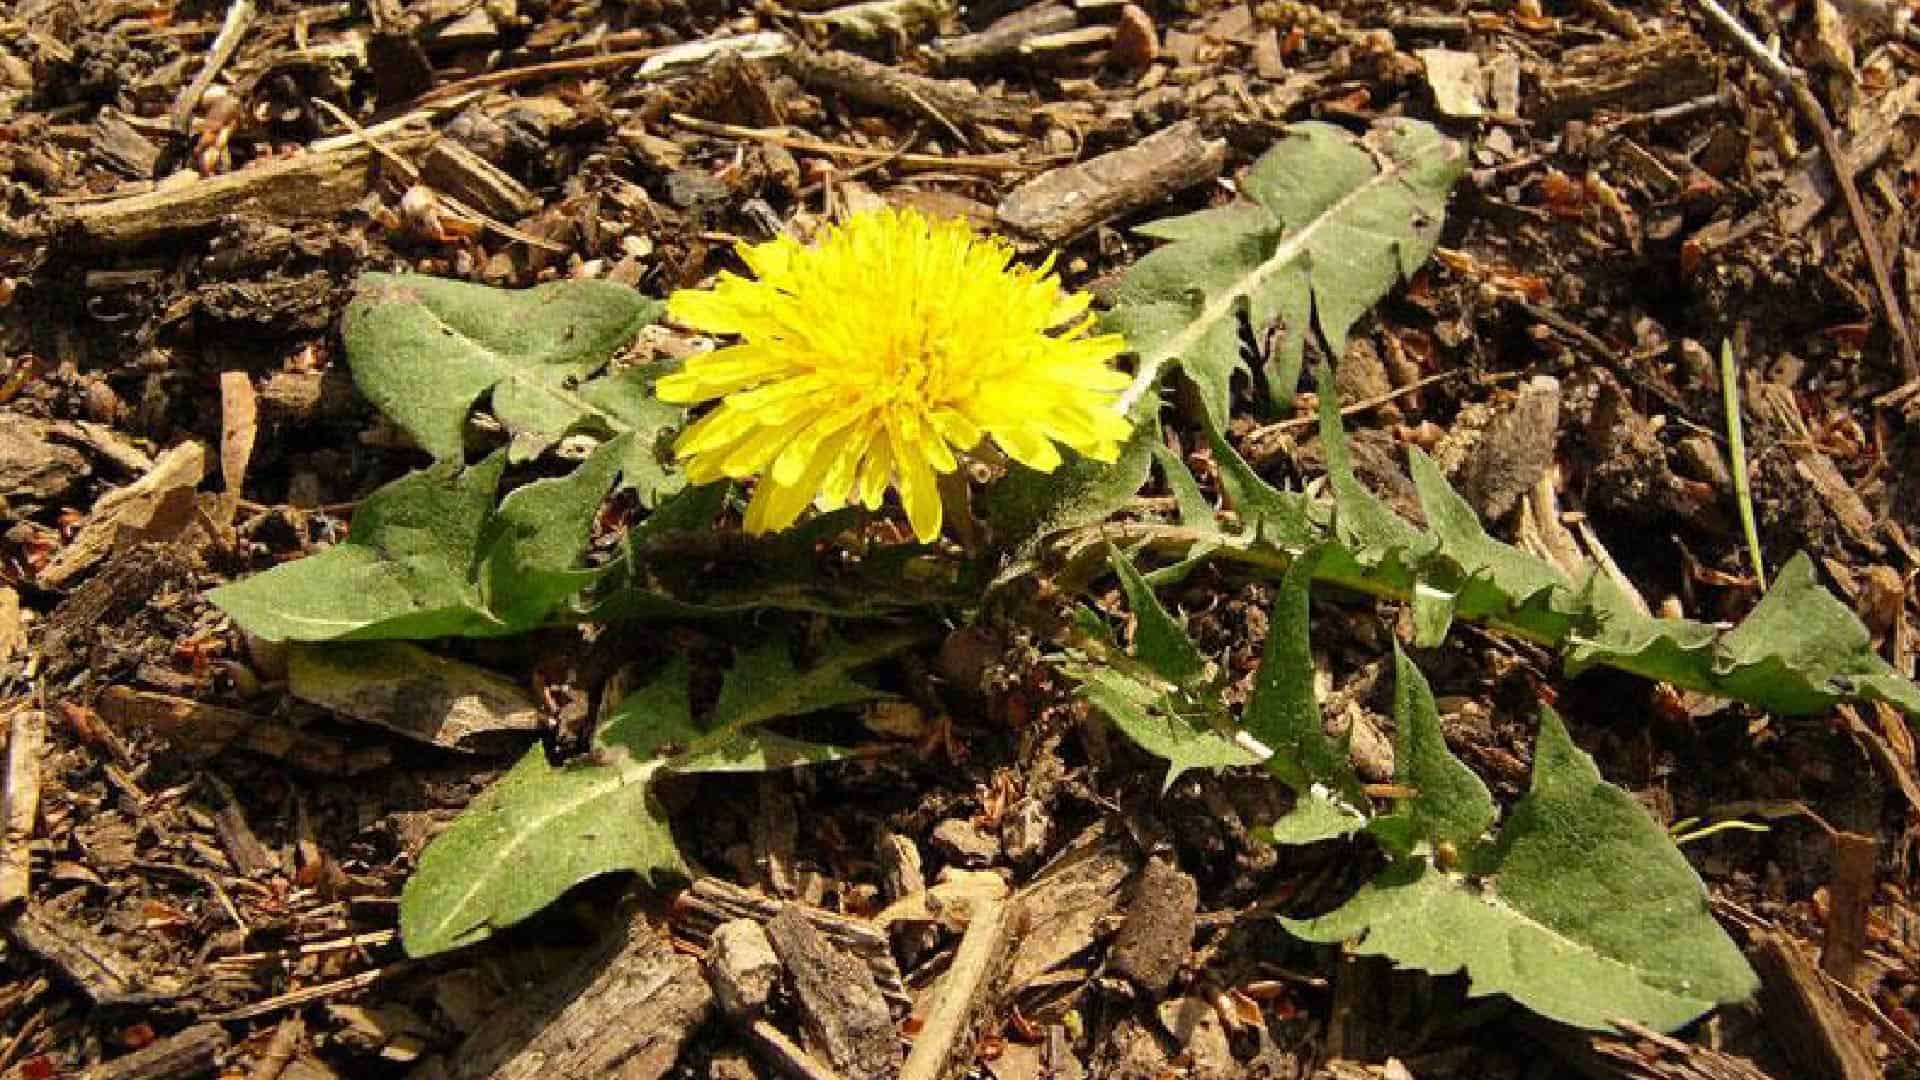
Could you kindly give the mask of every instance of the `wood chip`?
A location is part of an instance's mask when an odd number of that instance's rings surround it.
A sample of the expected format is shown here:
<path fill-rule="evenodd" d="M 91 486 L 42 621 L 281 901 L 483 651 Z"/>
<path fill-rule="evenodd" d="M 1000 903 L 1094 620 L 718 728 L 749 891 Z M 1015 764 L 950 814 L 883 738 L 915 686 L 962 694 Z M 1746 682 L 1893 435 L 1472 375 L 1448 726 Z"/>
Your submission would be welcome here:
<path fill-rule="evenodd" d="M 64 221 L 84 244 L 108 250 L 125 250 L 176 239 L 211 226 L 230 214 L 247 215 L 280 224 L 323 218 L 349 210 L 369 193 L 377 173 L 378 153 L 363 144 L 343 149 L 268 160 L 231 173 L 200 179 L 102 203 L 74 205 L 66 209 Z M 388 135 L 382 145 L 396 151 L 417 146 L 420 136 Z"/>
<path fill-rule="evenodd" d="M 640 917 L 567 972 L 509 997 L 511 1004 L 469 1036 L 453 1054 L 447 1072 L 451 1080 L 553 1080 L 560 1077 L 618 1077 L 622 1080 L 659 1080 L 671 1072 L 687 1039 L 707 1020 L 714 1000 L 696 960 L 673 949 L 650 921 Z"/>
<path fill-rule="evenodd" d="M 12 502 L 33 502 L 58 499 L 91 473 L 86 460 L 78 451 L 48 441 L 49 425 L 45 422 L 9 415 L 0 424 L 0 507 Z"/>
<path fill-rule="evenodd" d="M 1522 386 L 1513 404 L 1490 423 L 1463 463 L 1459 491 L 1483 518 L 1492 521 L 1503 519 L 1544 475 L 1553 462 L 1559 431 L 1561 392 L 1559 381 L 1549 376 L 1537 376 Z"/>
<path fill-rule="evenodd" d="M 172 977 L 156 976 L 143 970 L 139 964 L 91 931 L 40 907 L 31 905 L 21 910 L 7 926 L 14 943 L 51 966 L 97 1005 L 106 1006 L 148 1004 L 173 997 L 178 988 Z"/>
<path fill-rule="evenodd" d="M 871 61 L 852 53 L 796 46 L 784 59 L 800 81 L 812 89 L 907 115 L 929 119 L 964 139 L 956 126 L 1005 121 L 1024 115 L 1025 111 L 1003 100 L 985 96 L 965 82 L 930 79 Z"/>
<path fill-rule="evenodd" d="M 221 475 L 224 483 L 222 525 L 230 524 L 241 497 L 247 468 L 251 458 L 257 434 L 258 410 L 253 386 L 247 372 L 229 371 L 220 375 L 222 430 L 220 455 Z"/>
<path fill-rule="evenodd" d="M 97 706 L 102 717 L 117 727 L 146 730 L 167 739 L 175 751 L 195 761 L 213 757 L 230 746 L 277 759 L 297 768 L 320 775 L 354 775 L 386 766 L 392 755 L 387 747 L 353 747 L 342 740 L 302 730 L 286 723 L 244 711 L 151 691 L 115 686 L 104 692 Z"/>
<path fill-rule="evenodd" d="M 972 1048 L 983 1024 L 993 1015 L 1005 986 L 1002 976 L 1009 956 L 1012 906 L 1000 900 L 986 900 L 972 907 L 969 924 L 945 976 L 934 991 L 922 1025 L 900 1074 L 901 1080 L 943 1080 L 954 1068 L 968 1066 L 974 1059 Z"/>
<path fill-rule="evenodd" d="M 99 500 L 74 537 L 38 573 L 35 580 L 42 588 L 57 589 L 97 562 L 128 537 L 163 542 L 178 538 L 195 525 L 199 515 L 194 491 L 205 474 L 206 450 L 200 443 L 187 441 L 163 453 L 149 472 L 131 484 L 108 493 Z"/>
<path fill-rule="evenodd" d="M 1777 1043 L 1804 1076 L 1826 1080 L 1874 1080 L 1881 1076 L 1861 1034 L 1825 982 L 1825 977 L 1793 940 L 1775 932 L 1756 933 L 1750 956 L 1761 979 L 1761 1007 Z"/>
<path fill-rule="evenodd" d="M 29 896 L 31 853 L 42 783 L 41 767 L 46 737 L 45 713 L 37 709 L 21 709 L 11 715 L 6 729 L 7 749 L 4 775 L 0 777 L 0 911 Z"/>
<path fill-rule="evenodd" d="M 1720 63 L 1709 45 L 1686 29 L 1629 40 L 1570 49 L 1549 69 L 1541 71 L 1533 111 L 1541 122 L 1554 123 L 1590 114 L 1600 108 L 1637 112 L 1655 109 L 1710 94 L 1718 87 Z"/>
<path fill-rule="evenodd" d="M 996 213 L 1005 226 L 1052 246 L 1065 243 L 1099 224 L 1152 205 L 1170 195 L 1218 177 L 1225 165 L 1227 149 L 1225 141 L 1204 139 L 1196 122 L 1184 121 L 1126 147 L 1084 162 L 1043 173 L 1016 188 L 1001 201 Z"/>
<path fill-rule="evenodd" d="M 814 927 L 797 908 L 789 906 L 766 924 L 767 934 L 790 976 L 796 1005 L 812 1041 L 820 1047 L 833 1067 L 852 1076 L 882 1080 L 898 1075 L 902 1062 L 902 1052 L 886 1002 L 865 963 L 835 945 Z"/>
<path fill-rule="evenodd" d="M 676 931 L 703 949 L 709 946 L 714 929 L 730 919 L 749 918 L 765 923 L 789 908 L 799 910 L 817 929 L 837 945 L 862 959 L 896 1015 L 903 1015 L 911 1004 L 886 935 L 867 922 L 807 905 L 787 904 L 715 877 L 708 877 L 700 879 L 676 898 L 673 911 Z"/>
<path fill-rule="evenodd" d="M 954 73 L 975 71 L 1014 61 L 1020 57 L 1024 45 L 1033 38 L 1072 29 L 1079 19 L 1071 7 L 1061 3 L 1047 2 L 1022 7 L 996 20 L 978 32 L 937 41 L 929 49 L 930 59 L 940 71 Z"/>
<path fill-rule="evenodd" d="M 1071 957 L 1086 950 L 1099 938 L 1103 921 L 1117 910 L 1123 898 L 1123 886 L 1139 867 L 1131 842 L 1103 822 L 1083 833 L 1015 895 L 1026 926 L 1009 975 L 1010 990 L 1018 992 Z"/>
<path fill-rule="evenodd" d="M 1114 972 L 1130 979 L 1150 994 L 1161 995 L 1169 988 L 1189 954 L 1197 919 L 1198 887 L 1193 878 L 1162 858 L 1151 859 L 1136 883 L 1125 918 L 1108 958 Z"/>
<path fill-rule="evenodd" d="M 231 1039 L 219 1024 L 201 1023 L 154 1042 L 138 1050 L 86 1071 L 80 1080 L 184 1080 L 205 1075 L 213 1070 L 221 1054 L 231 1045 Z"/>
<path fill-rule="evenodd" d="M 18 592 L 10 587 L 0 585 L 0 665 L 4 665 L 27 645 L 27 637 Z"/>
<path fill-rule="evenodd" d="M 1837 832 L 1832 837 L 1834 855 L 1832 877 L 1828 885 L 1829 909 L 1824 944 L 1820 958 L 1821 969 L 1840 983 L 1859 990 L 1873 967 L 1865 962 L 1870 907 L 1876 891 L 1876 857 L 1878 846 L 1874 837 L 1850 832 Z"/>
<path fill-rule="evenodd" d="M 1419 49 L 1416 54 L 1423 64 L 1428 83 L 1433 93 L 1437 110 L 1445 116 L 1457 119 L 1475 119 L 1486 115 L 1484 96 L 1486 80 L 1478 56 L 1471 52 L 1438 48 Z"/>

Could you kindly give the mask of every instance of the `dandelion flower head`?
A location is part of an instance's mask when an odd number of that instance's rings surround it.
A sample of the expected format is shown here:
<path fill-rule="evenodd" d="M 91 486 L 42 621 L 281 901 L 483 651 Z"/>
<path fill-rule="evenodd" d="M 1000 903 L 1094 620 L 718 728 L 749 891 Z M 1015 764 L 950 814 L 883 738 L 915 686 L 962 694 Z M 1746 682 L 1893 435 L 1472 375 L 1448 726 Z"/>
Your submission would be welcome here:
<path fill-rule="evenodd" d="M 1129 379 L 1111 364 L 1125 346 L 1119 335 L 1092 335 L 1088 294 L 1064 292 L 1049 266 L 1015 266 L 1010 245 L 973 232 L 964 221 L 930 219 L 913 210 L 884 209 L 854 215 L 807 247 L 786 236 L 738 249 L 753 278 L 723 272 L 712 289 L 678 291 L 669 298 L 669 314 L 681 324 L 738 341 L 692 359 L 657 385 L 663 400 L 689 404 L 719 399 L 719 405 L 684 431 L 674 446 L 693 483 L 760 477 L 744 523 L 754 533 L 785 529 L 811 504 L 828 511 L 856 502 L 877 509 L 889 487 L 897 489 L 915 535 L 929 543 L 940 532 L 942 509 L 936 478 L 959 467 L 956 456 L 989 439 L 1013 461 L 1047 472 L 1063 463 L 1059 443 L 1095 460 L 1113 461 L 1131 428 L 1116 404 Z"/>

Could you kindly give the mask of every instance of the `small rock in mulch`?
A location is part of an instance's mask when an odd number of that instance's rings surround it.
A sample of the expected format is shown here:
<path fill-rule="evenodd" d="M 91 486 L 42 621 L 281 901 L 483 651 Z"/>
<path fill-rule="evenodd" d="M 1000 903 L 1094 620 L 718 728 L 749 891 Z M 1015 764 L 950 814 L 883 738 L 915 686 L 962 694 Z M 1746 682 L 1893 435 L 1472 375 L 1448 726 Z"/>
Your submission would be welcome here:
<path fill-rule="evenodd" d="M 1108 960 L 1113 971 L 1128 978 L 1145 991 L 1156 995 L 1166 992 L 1187 957 L 1196 924 L 1199 891 L 1193 878 L 1167 861 L 1157 857 L 1149 861 L 1135 887 L 1133 897 Z"/>

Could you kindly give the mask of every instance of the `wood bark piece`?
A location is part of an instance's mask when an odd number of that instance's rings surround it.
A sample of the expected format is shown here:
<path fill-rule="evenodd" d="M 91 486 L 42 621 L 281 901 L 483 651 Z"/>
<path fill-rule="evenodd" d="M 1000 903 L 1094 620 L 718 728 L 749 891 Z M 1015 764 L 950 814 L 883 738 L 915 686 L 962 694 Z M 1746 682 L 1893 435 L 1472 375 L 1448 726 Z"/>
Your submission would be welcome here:
<path fill-rule="evenodd" d="M 948 82 L 916 75 L 842 51 L 820 51 L 797 45 L 784 60 L 800 81 L 811 89 L 908 115 L 921 116 L 945 127 L 1007 121 L 1022 115 L 1025 111 L 1004 101 L 986 96 L 964 82 Z"/>
<path fill-rule="evenodd" d="M 1127 147 L 1080 163 L 1047 172 L 1017 187 L 1002 200 L 997 211 L 1000 221 L 1008 227 L 1050 245 L 1061 244 L 1106 221 L 1149 206 L 1170 195 L 1218 177 L 1225 165 L 1227 148 L 1224 140 L 1206 140 L 1195 121 L 1183 121 Z"/>
<path fill-rule="evenodd" d="M 289 691 L 299 699 L 416 740 L 459 751 L 480 751 L 505 742 L 518 745 L 544 728 L 539 706 L 519 685 L 490 672 L 398 641 L 293 648 L 289 654 Z"/>
<path fill-rule="evenodd" d="M 36 581 L 42 588 L 57 589 L 104 557 L 129 534 L 160 542 L 174 540 L 194 526 L 199 516 L 195 490 L 206 470 L 206 449 L 201 443 L 189 441 L 172 448 L 155 460 L 154 467 L 136 481 L 102 496 L 74 536 L 36 575 Z"/>
<path fill-rule="evenodd" d="M 194 556 L 183 544 L 148 544 L 122 551 L 109 559 L 100 571 L 61 601 L 43 623 L 42 652 L 48 677 L 58 677 L 81 658 L 80 653 L 106 629 L 115 626 L 141 609 L 157 592 L 186 584 L 193 574 Z"/>
<path fill-rule="evenodd" d="M 185 1029 L 169 1037 L 158 1040 L 139 1050 L 93 1068 L 82 1074 L 82 1080 L 184 1080 L 209 1074 L 232 1041 L 219 1024 L 203 1023 Z"/>
<path fill-rule="evenodd" d="M 747 1037 L 756 1052 L 777 1070 L 795 1080 L 842 1080 L 841 1075 L 816 1060 L 802 1047 L 769 1021 L 763 1019 L 755 1021 L 746 1032 Z"/>
<path fill-rule="evenodd" d="M 1841 832 L 1833 836 L 1834 852 L 1832 878 L 1829 884 L 1829 913 L 1820 963 L 1822 970 L 1839 982 L 1859 990 L 1867 966 L 1863 963 L 1867 940 L 1869 910 L 1876 886 L 1876 862 L 1877 844 L 1875 838 L 1851 832 Z"/>
<path fill-rule="evenodd" d="M 1003 901 L 986 901 L 973 906 L 970 921 L 950 966 L 936 990 L 900 1075 L 900 1080 L 942 1080 L 973 1062 L 972 1046 L 982 1027 L 995 1012 L 1004 984 L 1003 975 L 1009 955 L 1012 906 Z"/>
<path fill-rule="evenodd" d="M 1630 1037 L 1597 1034 L 1565 1027 L 1531 1015 L 1521 1018 L 1520 1025 L 1581 1075 L 1598 1080 L 1774 1080 L 1771 1076 L 1746 1059 L 1630 1024 L 1621 1025 Z"/>
<path fill-rule="evenodd" d="M 796 1004 L 811 1040 L 823 1050 L 831 1066 L 852 1076 L 882 1080 L 898 1075 L 903 1059 L 889 1008 L 865 963 L 835 945 L 791 905 L 766 924 L 766 932 L 790 977 Z"/>
<path fill-rule="evenodd" d="M 505 171 L 451 139 L 440 139 L 428 149 L 421 164 L 422 178 L 436 189 L 491 216 L 512 222 L 534 213 L 544 205 L 540 197 Z"/>
<path fill-rule="evenodd" d="M 378 153 L 366 145 L 355 145 L 343 149 L 299 155 L 248 166 L 238 171 L 101 203 L 75 205 L 67 209 L 64 219 L 83 244 L 107 250 L 124 250 L 172 240 L 212 226 L 228 215 L 249 215 L 280 224 L 326 217 L 349 210 L 369 193 L 376 174 Z M 395 152 L 418 146 L 420 135 L 384 137 L 381 145 Z"/>
<path fill-rule="evenodd" d="M 911 1003 L 885 934 L 866 922 L 805 905 L 790 905 L 711 876 L 697 881 L 676 899 L 674 914 L 676 929 L 703 949 L 709 946 L 714 929 L 729 920 L 748 917 L 764 924 L 789 907 L 799 910 L 827 939 L 863 960 L 896 1016 L 904 1015 Z"/>
<path fill-rule="evenodd" d="M 91 471 L 85 458 L 78 451 L 49 442 L 50 425 L 44 421 L 10 415 L 0 425 L 0 506 L 9 501 L 35 501 L 56 499 L 68 492 Z"/>
<path fill-rule="evenodd" d="M 1760 1003 L 1778 1045 L 1808 1080 L 1873 1080 L 1881 1074 L 1864 1040 L 1826 984 L 1824 976 L 1799 946 L 1782 934 L 1756 933 L 1751 958 L 1761 980 Z"/>
<path fill-rule="evenodd" d="M 1190 950 L 1197 919 L 1198 889 L 1194 879 L 1164 859 L 1151 859 L 1136 884 L 1128 910 L 1108 959 L 1115 973 L 1130 978 L 1144 990 L 1155 995 L 1163 994 L 1173 981 Z"/>
<path fill-rule="evenodd" d="M 140 1005 L 171 998 L 178 989 L 171 980 L 144 976 L 139 964 L 89 930 L 30 904 L 11 919 L 7 927 L 14 942 L 61 973 L 68 982 L 99 1006 Z"/>
<path fill-rule="evenodd" d="M 708 1018 L 714 999 L 696 960 L 676 951 L 646 918 L 638 918 L 567 972 L 514 998 L 514 1005 L 476 1029 L 453 1054 L 448 1073 L 452 1080 L 553 1080 L 564 1077 L 613 1077 L 619 1080 L 657 1080 L 672 1071 L 684 1043 Z"/>
<path fill-rule="evenodd" d="M 244 711 L 154 692 L 116 686 L 108 689 L 97 704 L 102 717 L 116 727 L 140 728 L 165 738 L 177 752 L 195 761 L 210 758 L 231 746 L 277 759 L 294 767 L 321 775 L 354 775 L 383 767 L 391 760 L 391 751 L 384 746 L 354 747 L 344 741 L 305 731 L 289 724 Z"/>
<path fill-rule="evenodd" d="M 937 69 L 949 73 L 976 71 L 1020 59 L 1023 45 L 1032 38 L 1071 29 L 1077 24 L 1078 17 L 1072 8 L 1064 4 L 1048 2 L 1022 8 L 1002 17 L 978 32 L 937 41 L 930 48 L 930 58 Z"/>
<path fill-rule="evenodd" d="M 1710 94 L 1717 88 L 1721 68 L 1710 46 L 1685 29 L 1629 40 L 1570 49 L 1552 69 L 1541 71 L 1534 112 L 1541 122 L 1555 123 L 1606 108 L 1622 111 L 1643 112 Z"/>
<path fill-rule="evenodd" d="M 13 713 L 8 724 L 4 777 L 0 777 L 0 911 L 28 897 L 30 883 L 30 853 L 41 792 L 41 763 L 46 737 L 45 713 L 37 709 L 23 709 Z"/>
<path fill-rule="evenodd" d="M 1551 467 L 1558 436 L 1561 396 L 1560 382 L 1550 376 L 1537 376 L 1521 387 L 1517 400 L 1489 425 L 1464 462 L 1459 491 L 1485 519 L 1496 521 L 1503 518 Z"/>
<path fill-rule="evenodd" d="M 1065 961 L 1090 947 L 1099 938 L 1101 923 L 1118 909 L 1123 897 L 1122 887 L 1140 866 L 1129 840 L 1104 823 L 1088 828 L 1015 896 L 1026 926 L 1008 978 L 1011 990 L 1016 993 Z"/>
<path fill-rule="evenodd" d="M 705 961 L 708 977 L 721 1010 L 731 1018 L 749 1020 L 758 1016 L 766 1004 L 779 980 L 781 964 L 764 929 L 752 919 L 736 919 L 723 924 L 715 930 Z"/>

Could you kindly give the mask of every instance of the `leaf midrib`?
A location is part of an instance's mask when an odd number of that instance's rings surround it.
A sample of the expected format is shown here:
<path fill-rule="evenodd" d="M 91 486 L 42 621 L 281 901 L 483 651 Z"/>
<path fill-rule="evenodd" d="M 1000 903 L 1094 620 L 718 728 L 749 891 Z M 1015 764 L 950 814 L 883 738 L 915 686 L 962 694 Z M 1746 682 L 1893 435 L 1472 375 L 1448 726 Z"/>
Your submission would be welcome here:
<path fill-rule="evenodd" d="M 1355 187 L 1306 225 L 1283 238 L 1271 256 L 1204 305 L 1198 315 L 1160 349 L 1139 356 L 1139 367 L 1132 382 L 1120 399 L 1118 409 L 1127 415 L 1157 381 L 1169 363 L 1179 359 L 1222 319 L 1237 317 L 1239 302 L 1267 279 L 1297 259 L 1320 230 L 1329 226 L 1354 202 L 1383 184 L 1398 180 L 1406 171 L 1412 159 L 1388 157 L 1387 164 L 1364 183 Z"/>
<path fill-rule="evenodd" d="M 494 868 L 507 868 L 515 866 L 513 854 L 536 836 L 544 837 L 553 822 L 590 804 L 634 785 L 645 786 L 665 764 L 665 758 L 655 758 L 640 762 L 622 756 L 596 767 L 611 770 L 605 780 L 582 789 L 576 797 L 555 802 L 544 811 L 530 817 L 516 816 L 511 819 L 514 826 L 506 842 L 498 848 L 493 863 Z M 445 914 L 435 922 L 435 930 L 443 932 L 449 927 L 457 925 L 454 916 L 465 910 L 496 877 L 489 873 L 474 873 L 467 876 L 467 886 L 458 898 L 445 907 Z M 460 933 L 462 937 L 485 922 L 469 923 Z M 434 933 L 432 937 L 438 939 L 443 933 Z"/>

